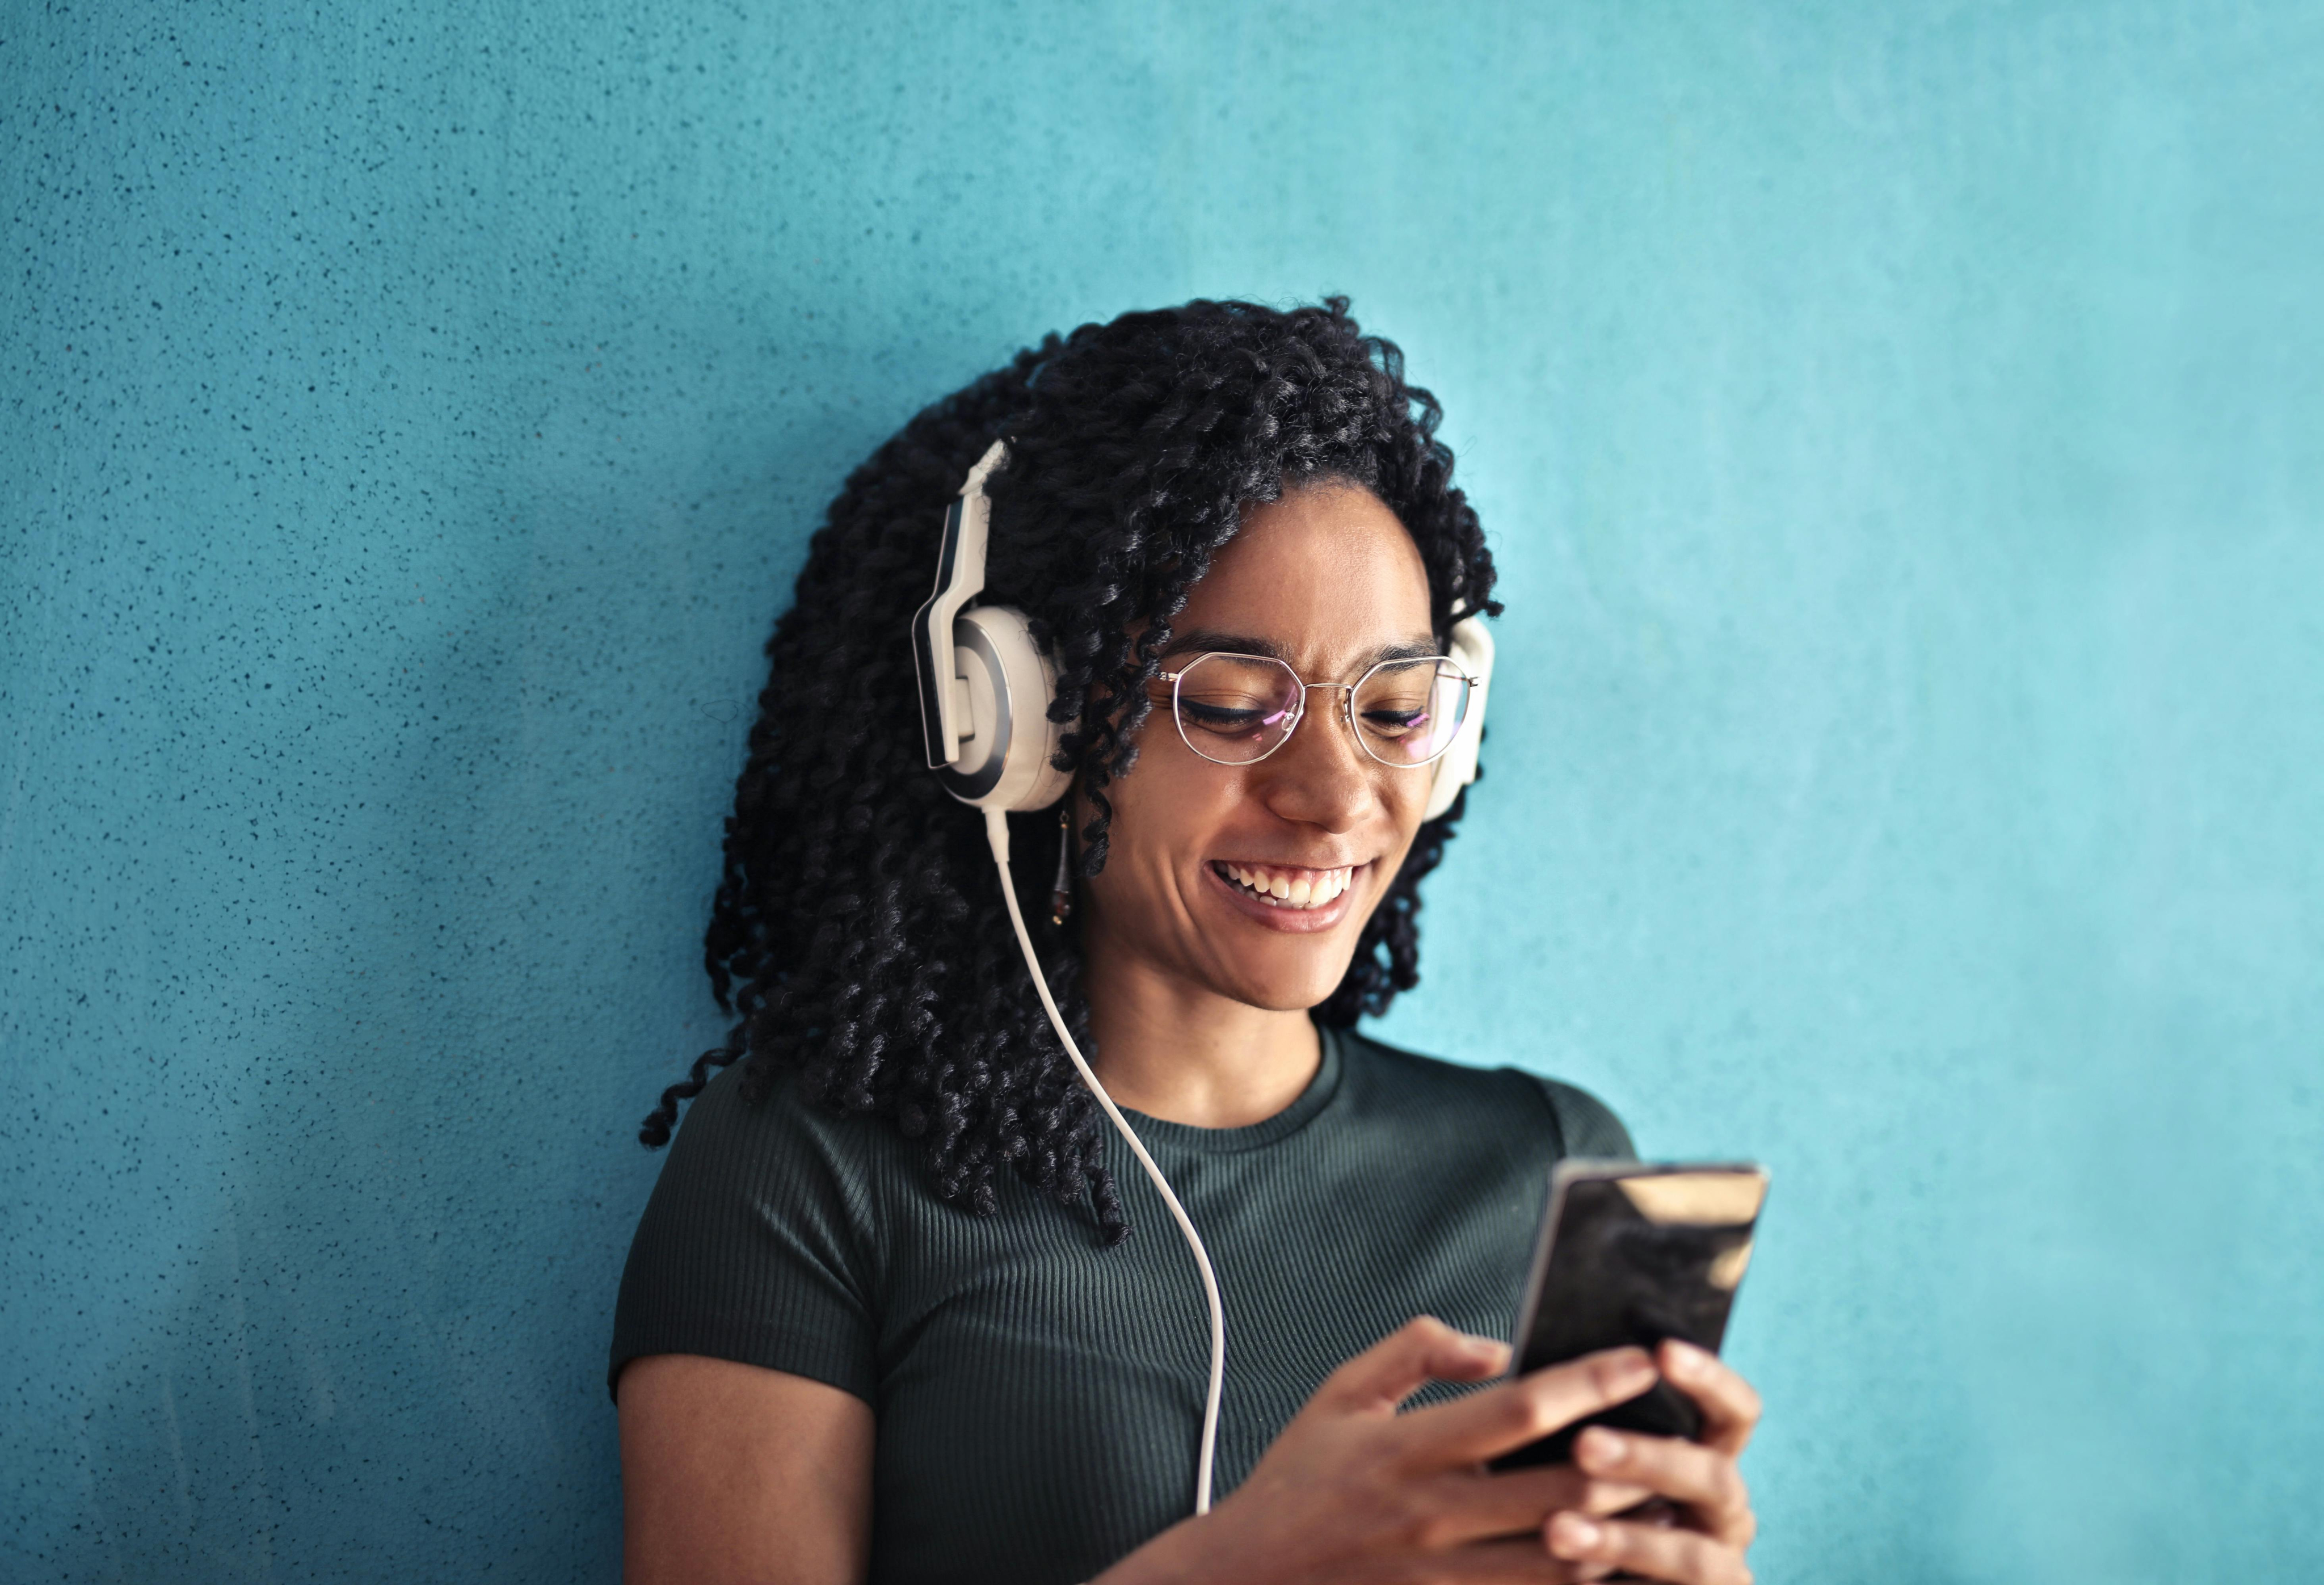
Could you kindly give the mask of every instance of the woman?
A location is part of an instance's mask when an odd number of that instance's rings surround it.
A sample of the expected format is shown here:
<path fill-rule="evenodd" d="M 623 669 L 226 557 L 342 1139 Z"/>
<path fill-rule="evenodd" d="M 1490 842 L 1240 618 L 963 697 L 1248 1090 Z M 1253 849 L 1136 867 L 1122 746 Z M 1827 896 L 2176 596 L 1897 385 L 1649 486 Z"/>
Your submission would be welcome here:
<path fill-rule="evenodd" d="M 1705 1353 L 1620 1350 L 1498 1384 L 1547 1168 L 1561 1154 L 1628 1155 L 1620 1123 L 1571 1086 L 1410 1056 L 1353 1033 L 1417 979 L 1417 894 L 1462 809 L 1425 821 L 1430 769 L 1395 745 L 1425 714 L 1382 699 L 1374 677 L 1437 663 L 1459 613 L 1495 613 L 1492 560 L 1434 431 L 1440 410 L 1338 300 L 1293 312 L 1204 301 L 1056 336 L 919 416 L 857 472 L 833 507 L 769 648 L 771 668 L 738 793 L 706 953 L 714 988 L 740 1022 L 646 1122 L 654 1145 L 694 1101 L 639 1230 L 622 1286 L 613 1355 L 632 1581 L 1563 1580 L 1628 1574 L 1698 1585 L 1741 1582 L 1754 1520 L 1734 1463 L 1758 1415 L 1751 1389 Z M 1155 1189 L 1115 1167 L 1103 1120 L 1047 1022 L 1013 935 L 981 824 L 927 770 L 908 627 L 930 588 L 945 508 L 997 438 L 987 598 L 1023 609 L 1055 657 L 1067 811 L 1012 817 L 1024 869 L 1023 913 L 1072 1033 L 1176 1188 L 1215 1260 L 1230 1343 L 1213 1510 L 1187 1518 L 1209 1355 L 1203 1288 Z M 1489 1473 L 1487 1461 L 1645 1388 L 1658 1370 L 1704 1410 L 1700 1444 L 1591 1429 L 1570 1465 Z M 1204 683 L 1227 667 L 1280 705 L 1247 711 Z"/>

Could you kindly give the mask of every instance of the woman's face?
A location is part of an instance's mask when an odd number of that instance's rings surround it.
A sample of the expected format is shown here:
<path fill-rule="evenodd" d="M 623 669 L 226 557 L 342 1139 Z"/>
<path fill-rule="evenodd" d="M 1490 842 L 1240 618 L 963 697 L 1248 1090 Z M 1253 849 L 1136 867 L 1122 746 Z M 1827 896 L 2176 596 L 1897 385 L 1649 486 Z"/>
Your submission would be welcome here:
<path fill-rule="evenodd" d="M 1106 866 L 1084 889 L 1088 954 L 1126 954 L 1137 966 L 1254 1007 L 1280 1010 L 1312 1008 L 1328 997 L 1346 972 L 1363 926 L 1392 881 L 1424 816 L 1432 768 L 1396 768 L 1372 758 L 1351 736 L 1338 689 L 1313 689 L 1296 731 L 1268 757 L 1251 765 L 1222 765 L 1194 753 L 1174 725 L 1166 683 L 1140 733 L 1135 769 L 1109 789 L 1115 811 Z M 1191 593 L 1162 667 L 1172 672 L 1206 650 L 1277 656 L 1306 683 L 1351 684 L 1382 658 L 1434 650 L 1425 572 L 1416 546 L 1393 513 L 1365 488 L 1323 483 L 1254 509 Z"/>

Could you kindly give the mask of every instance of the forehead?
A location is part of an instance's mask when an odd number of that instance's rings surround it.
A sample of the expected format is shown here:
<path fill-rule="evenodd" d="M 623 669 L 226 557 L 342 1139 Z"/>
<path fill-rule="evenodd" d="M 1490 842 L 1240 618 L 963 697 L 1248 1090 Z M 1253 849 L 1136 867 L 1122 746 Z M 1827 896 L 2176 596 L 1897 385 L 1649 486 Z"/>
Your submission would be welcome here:
<path fill-rule="evenodd" d="M 1431 642 L 1430 605 L 1425 570 L 1417 548 L 1396 515 L 1370 492 L 1356 485 L 1333 483 L 1309 486 L 1247 511 L 1242 525 L 1190 592 L 1186 606 L 1172 625 L 1183 634 L 1198 628 L 1267 638 L 1289 656 L 1326 662 L 1387 646 Z"/>

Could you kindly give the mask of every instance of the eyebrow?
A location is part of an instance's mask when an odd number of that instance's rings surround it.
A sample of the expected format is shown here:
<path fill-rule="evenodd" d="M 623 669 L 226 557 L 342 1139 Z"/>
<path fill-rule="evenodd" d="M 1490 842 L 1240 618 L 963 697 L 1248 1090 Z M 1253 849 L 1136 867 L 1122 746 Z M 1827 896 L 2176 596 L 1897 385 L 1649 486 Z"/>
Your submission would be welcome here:
<path fill-rule="evenodd" d="M 1158 658 L 1164 659 L 1193 651 L 1241 653 L 1264 656 L 1289 663 L 1286 645 L 1260 636 L 1196 628 L 1174 635 Z M 1358 664 L 1364 668 L 1389 660 L 1441 657 L 1443 650 L 1433 639 L 1380 645 L 1358 659 Z"/>

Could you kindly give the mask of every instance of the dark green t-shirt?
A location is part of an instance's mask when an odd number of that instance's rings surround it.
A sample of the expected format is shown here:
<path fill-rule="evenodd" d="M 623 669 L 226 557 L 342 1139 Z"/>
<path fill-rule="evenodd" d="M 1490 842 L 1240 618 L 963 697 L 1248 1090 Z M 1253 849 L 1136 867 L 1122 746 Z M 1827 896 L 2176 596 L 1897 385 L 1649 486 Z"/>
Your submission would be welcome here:
<path fill-rule="evenodd" d="M 1088 1208 L 1061 1206 L 1002 1172 L 998 1214 L 982 1218 L 936 1199 L 911 1144 L 881 1120 L 835 1115 L 807 1102 L 788 1077 L 762 1106 L 744 1105 L 729 1069 L 689 1109 L 637 1231 L 621 1286 L 611 1371 L 644 1354 L 692 1353 L 743 1361 L 826 1382 L 864 1398 L 878 1416 L 871 1579 L 878 1585 L 1006 1580 L 1038 1585 L 1084 1580 L 1190 1512 L 1209 1349 L 1206 1309 L 1197 1269 L 1159 1198 L 1116 1140 L 1111 1152 L 1133 1236 L 1104 1249 Z M 1205 1239 L 1224 1295 L 1228 1356 L 1215 1488 L 1231 1492 L 1330 1370 L 1420 1312 L 1480 1334 L 1510 1335 L 1551 1164 L 1563 1155 L 1629 1156 L 1623 1126 L 1587 1092 L 1513 1070 L 1472 1070 L 1327 1032 L 1317 1078 L 1287 1110 L 1247 1129 L 1206 1129 L 1129 1114 Z"/>

